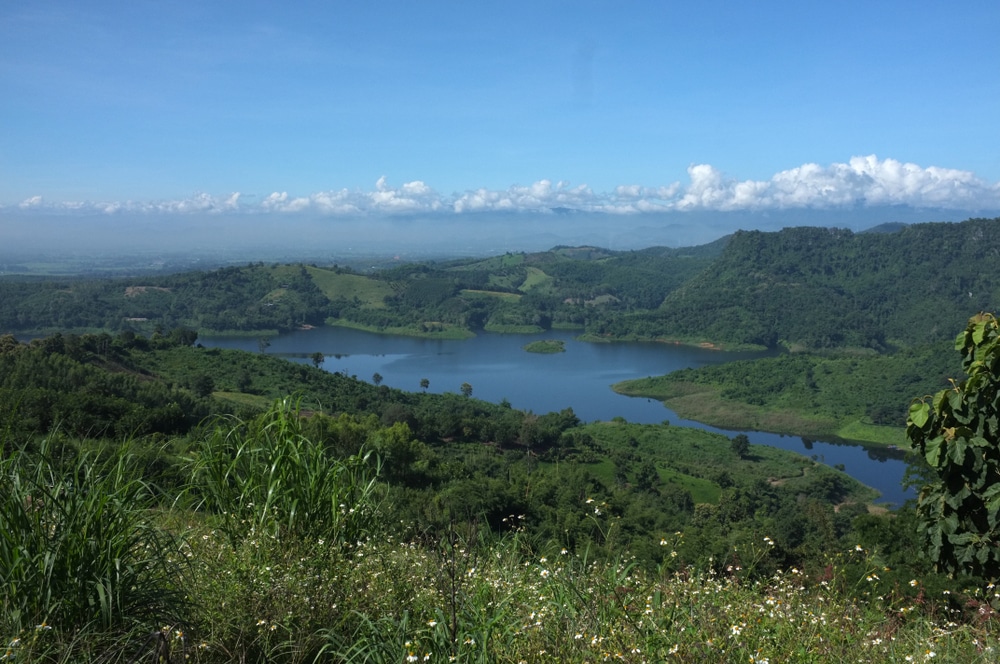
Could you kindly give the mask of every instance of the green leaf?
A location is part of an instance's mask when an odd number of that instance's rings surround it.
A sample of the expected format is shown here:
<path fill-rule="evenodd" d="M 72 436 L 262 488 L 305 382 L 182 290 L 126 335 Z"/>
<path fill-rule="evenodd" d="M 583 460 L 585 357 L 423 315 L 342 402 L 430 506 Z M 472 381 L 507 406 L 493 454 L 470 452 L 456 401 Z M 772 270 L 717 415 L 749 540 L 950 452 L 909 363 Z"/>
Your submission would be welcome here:
<path fill-rule="evenodd" d="M 962 333 L 958 334 L 955 340 L 954 345 L 955 350 L 961 351 L 965 349 L 967 345 L 967 331 L 963 331 Z"/>
<path fill-rule="evenodd" d="M 972 339 L 975 345 L 979 345 L 982 344 L 984 338 L 987 330 L 988 320 L 982 320 L 975 324 L 972 334 Z"/>
<path fill-rule="evenodd" d="M 940 462 L 940 458 L 942 450 L 943 437 L 937 436 L 925 442 L 924 456 L 928 463 L 933 467 L 938 467 Z"/>
<path fill-rule="evenodd" d="M 956 437 L 950 441 L 947 448 L 948 456 L 952 463 L 958 466 L 964 465 L 965 461 L 966 451 L 968 447 L 967 441 L 960 437 Z"/>
<path fill-rule="evenodd" d="M 918 427 L 923 428 L 929 419 L 930 409 L 929 405 L 926 402 L 920 401 L 911 404 L 909 408 L 909 422 Z"/>

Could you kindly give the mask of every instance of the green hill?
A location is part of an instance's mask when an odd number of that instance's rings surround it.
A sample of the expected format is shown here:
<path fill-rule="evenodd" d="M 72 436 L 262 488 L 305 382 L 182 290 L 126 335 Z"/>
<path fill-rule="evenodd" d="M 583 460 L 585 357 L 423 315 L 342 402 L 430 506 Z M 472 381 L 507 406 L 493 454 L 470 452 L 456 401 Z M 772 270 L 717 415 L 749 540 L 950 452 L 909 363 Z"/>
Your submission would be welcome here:
<path fill-rule="evenodd" d="M 734 235 L 721 256 L 710 268 L 670 294 L 654 317 L 661 325 L 665 334 L 700 335 L 709 340 L 754 343 L 771 347 L 781 343 L 811 348 L 860 347 L 881 350 L 892 344 L 917 344 L 948 339 L 975 312 L 995 308 L 1000 290 L 1000 220 L 975 219 L 958 224 L 943 223 L 910 225 L 893 233 L 852 233 L 843 229 L 791 228 L 777 233 L 741 232 Z"/>

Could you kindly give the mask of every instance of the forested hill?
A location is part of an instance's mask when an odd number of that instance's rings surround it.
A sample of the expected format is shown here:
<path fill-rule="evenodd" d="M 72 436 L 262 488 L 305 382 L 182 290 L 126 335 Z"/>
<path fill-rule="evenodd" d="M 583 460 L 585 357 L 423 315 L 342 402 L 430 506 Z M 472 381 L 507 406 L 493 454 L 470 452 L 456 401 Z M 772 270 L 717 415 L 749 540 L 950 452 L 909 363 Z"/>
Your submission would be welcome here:
<path fill-rule="evenodd" d="M 777 232 L 742 231 L 704 247 L 615 252 L 594 247 L 558 247 L 548 252 L 507 254 L 490 258 L 409 264 L 364 275 L 340 267 L 257 265 L 133 280 L 0 280 L 0 332 L 117 331 L 129 329 L 146 334 L 183 325 L 203 332 L 236 331 L 265 335 L 305 325 L 340 324 L 386 333 L 458 337 L 483 329 L 498 332 L 535 332 L 554 327 L 583 329 L 590 339 L 641 339 L 772 347 L 881 349 L 946 340 L 975 312 L 996 309 L 1000 282 L 1000 219 L 974 219 L 961 223 L 929 223 L 863 233 L 821 228 L 790 228 Z"/>
<path fill-rule="evenodd" d="M 772 347 L 782 343 L 810 348 L 863 347 L 881 350 L 892 344 L 916 344 L 950 338 L 969 316 L 981 310 L 996 309 L 1000 279 L 1000 219 L 975 219 L 960 223 L 931 223 L 908 226 L 891 233 L 853 233 L 847 230 L 805 227 L 785 229 L 776 233 L 741 231 L 732 236 L 721 256 L 709 268 L 669 294 L 658 311 L 638 313 L 618 322 L 607 331 L 613 334 L 628 331 L 654 336 L 700 337 L 716 342 L 757 344 Z"/>
<path fill-rule="evenodd" d="M 621 311 L 653 309 L 670 293 L 706 267 L 722 252 L 726 239 L 701 247 L 678 249 L 659 247 L 633 252 L 615 252 L 594 247 L 558 247 L 548 252 L 507 254 L 486 259 L 471 259 L 405 265 L 364 275 L 338 266 L 255 264 L 171 275 L 113 279 L 71 278 L 48 279 L 8 277 L 0 279 L 0 332 L 45 333 L 131 330 L 146 334 L 182 326 L 204 332 L 245 332 L 264 335 L 325 322 L 354 325 L 375 331 L 458 337 L 479 330 L 533 332 L 557 325 L 583 328 L 590 317 L 614 316 Z"/>

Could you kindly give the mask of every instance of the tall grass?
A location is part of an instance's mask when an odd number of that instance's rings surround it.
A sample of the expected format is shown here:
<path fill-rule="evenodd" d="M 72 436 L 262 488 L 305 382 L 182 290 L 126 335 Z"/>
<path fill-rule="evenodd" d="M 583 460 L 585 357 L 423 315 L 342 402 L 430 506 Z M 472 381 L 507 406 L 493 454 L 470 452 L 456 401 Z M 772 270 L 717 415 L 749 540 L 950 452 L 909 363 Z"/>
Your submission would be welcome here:
<path fill-rule="evenodd" d="M 92 454 L 58 453 L 50 438 L 36 451 L 17 449 L 0 460 L 0 568 L 3 572 L 0 599 L 0 635 L 23 639 L 31 633 L 37 643 L 39 632 L 53 627 L 63 634 L 91 630 L 120 634 L 182 620 L 186 605 L 183 596 L 187 564 L 181 540 L 155 525 L 153 488 L 140 479 L 141 473 L 127 443 L 105 461 Z"/>
<path fill-rule="evenodd" d="M 61 455 L 49 444 L 37 452 L 16 451 L 0 460 L 0 611 L 0 661 L 89 662 L 263 662 L 297 664 L 324 662 L 785 662 L 994 662 L 1000 649 L 999 590 L 992 585 L 961 597 L 915 580 L 895 582 L 876 554 L 855 546 L 830 553 L 810 569 L 780 568 L 769 536 L 742 543 L 728 554 L 693 565 L 684 562 L 683 535 L 649 532 L 650 543 L 668 552 L 660 569 L 644 568 L 616 545 L 617 520 L 609 506 L 582 500 L 578 509 L 601 530 L 608 554 L 598 557 L 532 541 L 517 530 L 498 535 L 473 528 L 459 535 L 451 528 L 441 540 L 400 540 L 377 524 L 380 493 L 375 482 L 379 468 L 363 455 L 336 459 L 321 443 L 304 438 L 296 402 L 284 400 L 256 419 L 220 419 L 193 450 L 191 483 L 202 510 L 165 513 L 151 510 L 154 495 L 140 477 L 127 445 L 104 463 L 89 455 Z M 167 523 L 190 534 L 181 542 L 156 525 Z"/>
<path fill-rule="evenodd" d="M 374 523 L 378 507 L 377 463 L 369 454 L 355 455 L 342 459 L 334 458 L 321 444 L 303 436 L 297 401 L 284 399 L 256 418 L 245 420 L 233 417 L 223 418 L 199 444 L 192 462 L 193 488 L 202 506 L 219 516 L 222 529 L 234 547 L 246 538 L 258 535 L 275 538 L 322 539 L 331 543 L 353 542 L 365 535 Z"/>

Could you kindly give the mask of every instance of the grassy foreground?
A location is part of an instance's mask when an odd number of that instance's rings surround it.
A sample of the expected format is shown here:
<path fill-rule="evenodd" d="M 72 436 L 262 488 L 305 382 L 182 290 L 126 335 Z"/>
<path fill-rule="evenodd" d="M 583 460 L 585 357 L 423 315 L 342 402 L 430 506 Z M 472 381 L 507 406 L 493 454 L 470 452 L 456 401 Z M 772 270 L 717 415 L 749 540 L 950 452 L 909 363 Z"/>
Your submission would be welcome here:
<path fill-rule="evenodd" d="M 222 420 L 190 449 L 186 487 L 179 495 L 164 495 L 141 479 L 144 468 L 125 447 L 105 457 L 67 453 L 56 445 L 12 452 L 0 463 L 0 562 L 5 590 L 0 599 L 2 661 L 51 662 L 599 662 L 897 662 L 901 661 L 992 662 L 1000 645 L 1000 626 L 991 603 L 1000 598 L 992 586 L 960 592 L 916 580 L 894 583 L 879 552 L 856 547 L 830 552 L 812 569 L 784 568 L 774 556 L 775 544 L 767 534 L 714 560 L 685 563 L 683 552 L 690 547 L 679 533 L 648 532 L 649 541 L 666 553 L 662 566 L 644 568 L 616 544 L 620 526 L 612 506 L 582 495 L 576 509 L 601 535 L 601 548 L 572 551 L 527 537 L 519 515 L 508 516 L 505 534 L 458 522 L 443 531 L 400 537 L 407 524 L 387 524 L 379 517 L 384 496 L 377 482 L 379 463 L 366 454 L 331 460 L 324 448 L 303 436 L 298 414 L 285 402 L 253 420 Z"/>

